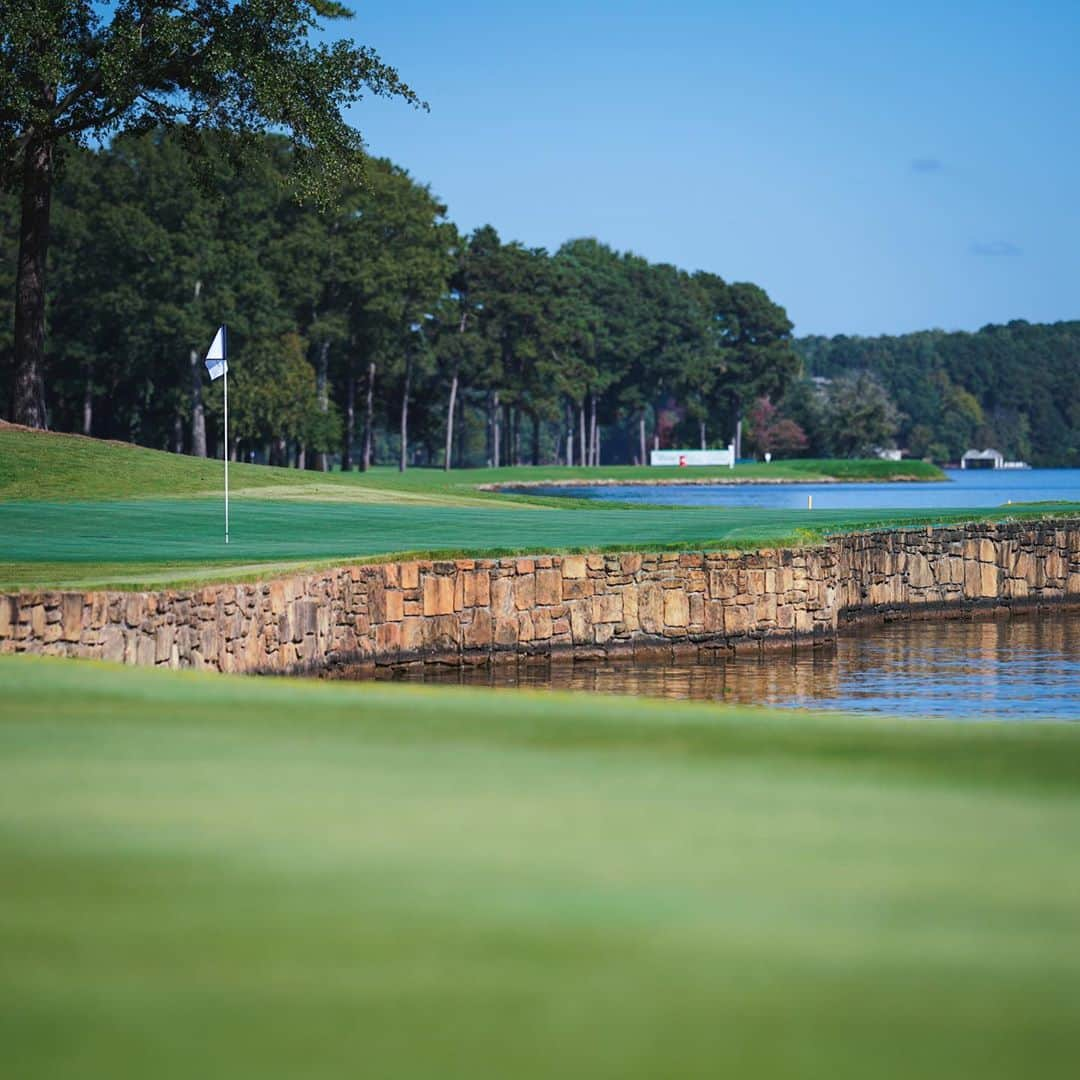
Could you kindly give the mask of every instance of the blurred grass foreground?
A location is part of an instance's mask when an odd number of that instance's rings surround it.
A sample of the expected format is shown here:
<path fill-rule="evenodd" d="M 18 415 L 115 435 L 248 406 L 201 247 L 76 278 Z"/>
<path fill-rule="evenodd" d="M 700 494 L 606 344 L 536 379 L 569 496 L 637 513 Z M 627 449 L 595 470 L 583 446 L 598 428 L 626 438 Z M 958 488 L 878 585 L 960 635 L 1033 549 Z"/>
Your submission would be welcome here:
<path fill-rule="evenodd" d="M 521 1077 L 1004 1077 L 1070 1075 L 1080 1048 L 1080 738 L 1068 725 L 924 724 L 598 697 L 232 678 L 0 656 L 0 1057 L 10 1078 Z"/>

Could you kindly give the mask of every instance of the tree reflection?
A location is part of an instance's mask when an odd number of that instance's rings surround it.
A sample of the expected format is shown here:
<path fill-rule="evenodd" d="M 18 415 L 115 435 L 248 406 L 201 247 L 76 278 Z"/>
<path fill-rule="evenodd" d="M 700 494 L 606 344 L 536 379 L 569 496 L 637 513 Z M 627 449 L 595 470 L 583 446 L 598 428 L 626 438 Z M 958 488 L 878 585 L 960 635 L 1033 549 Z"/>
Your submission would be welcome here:
<path fill-rule="evenodd" d="M 774 649 L 741 655 L 704 647 L 688 658 L 624 657 L 597 661 L 558 656 L 460 667 L 428 664 L 379 671 L 378 677 L 443 684 L 580 691 L 684 700 L 862 710 L 903 715 L 1080 719 L 1080 618 L 1075 613 L 1052 611 L 1009 618 L 901 622 L 862 628 L 829 646 Z M 372 678 L 371 668 L 335 671 L 333 677 Z"/>

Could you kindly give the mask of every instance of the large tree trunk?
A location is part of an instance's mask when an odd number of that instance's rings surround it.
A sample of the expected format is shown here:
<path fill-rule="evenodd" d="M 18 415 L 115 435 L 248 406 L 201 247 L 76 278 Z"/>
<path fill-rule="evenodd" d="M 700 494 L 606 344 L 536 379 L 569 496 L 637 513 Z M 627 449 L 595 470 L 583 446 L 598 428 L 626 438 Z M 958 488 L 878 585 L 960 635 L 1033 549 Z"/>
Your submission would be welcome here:
<path fill-rule="evenodd" d="M 320 412 L 327 414 L 329 405 L 328 365 L 330 345 L 329 341 L 324 339 L 320 346 L 317 373 L 317 399 Z M 313 465 L 318 471 L 325 472 L 329 471 L 329 459 L 326 451 L 319 451 Z"/>
<path fill-rule="evenodd" d="M 191 426 L 191 455 L 204 458 L 207 454 L 205 411 L 202 396 L 202 368 L 198 351 L 192 348 L 189 355 L 191 378 L 192 411 Z"/>
<path fill-rule="evenodd" d="M 46 302 L 46 264 L 50 227 L 51 193 L 53 177 L 53 143 L 46 138 L 33 138 L 24 150 L 19 247 L 17 267 L 14 330 L 14 385 L 13 416 L 14 422 L 37 428 L 45 427 L 43 379 Z M 47 96 L 51 105 L 56 100 L 54 91 Z"/>
<path fill-rule="evenodd" d="M 734 450 L 736 461 L 742 457 L 742 433 L 743 421 L 741 413 L 741 405 L 740 405 L 736 420 L 734 446 Z"/>
<path fill-rule="evenodd" d="M 598 433 L 596 399 L 595 393 L 590 393 L 590 431 L 589 454 L 589 464 L 595 466 L 599 464 L 598 459 Z"/>
<path fill-rule="evenodd" d="M 580 465 L 585 466 L 587 462 L 586 426 L 584 398 L 578 408 L 579 444 L 578 456 Z"/>
<path fill-rule="evenodd" d="M 458 370 L 455 366 L 452 378 L 447 413 L 446 436 L 444 458 L 444 471 L 450 471 L 452 464 L 454 422 L 458 385 Z"/>
<path fill-rule="evenodd" d="M 501 407 L 499 399 L 499 393 L 496 389 L 493 394 L 492 417 L 493 468 L 500 468 L 501 440 Z"/>
<path fill-rule="evenodd" d="M 494 459 L 493 442 L 494 418 L 494 410 L 492 393 L 489 389 L 487 396 L 486 407 L 485 446 L 485 463 L 488 468 L 492 467 Z"/>
<path fill-rule="evenodd" d="M 92 435 L 93 415 L 93 403 L 92 380 L 91 372 L 88 369 L 85 374 L 83 401 L 82 433 L 87 436 Z"/>
<path fill-rule="evenodd" d="M 179 454 L 183 454 L 183 419 L 178 411 L 174 416 L 173 422 L 172 443 L 172 448 L 174 453 Z"/>
<path fill-rule="evenodd" d="M 706 422 L 703 418 L 699 420 L 699 426 L 700 448 L 703 451 L 707 449 L 706 426 Z"/>
<path fill-rule="evenodd" d="M 373 395 L 376 372 L 376 362 L 370 361 L 368 371 L 368 383 L 366 396 L 364 432 L 364 440 L 361 469 L 366 472 L 371 467 L 373 435 Z"/>
<path fill-rule="evenodd" d="M 572 404 L 568 402 L 566 406 L 566 421 L 567 425 L 566 444 L 566 466 L 573 466 L 574 462 L 573 445 L 574 437 L 573 433 L 574 429 L 573 410 Z"/>
<path fill-rule="evenodd" d="M 465 457 L 467 433 L 465 423 L 465 410 L 464 395 L 459 395 L 457 408 L 458 410 L 457 427 L 459 434 L 457 440 L 456 451 L 457 467 L 462 468 L 465 464 Z"/>
<path fill-rule="evenodd" d="M 646 440 L 646 423 L 644 409 L 639 413 L 639 433 L 640 455 L 640 465 L 647 465 Z"/>
<path fill-rule="evenodd" d="M 411 358 L 407 358 L 406 363 L 400 422 L 400 446 L 399 471 L 404 472 L 407 468 L 408 442 L 408 411 L 411 377 Z"/>
<path fill-rule="evenodd" d="M 203 369 L 198 351 L 194 348 L 189 351 L 192 402 L 191 417 L 191 455 L 205 458 L 207 455 L 207 447 L 205 413 L 202 394 L 202 375 Z M 193 303 L 197 304 L 201 294 L 201 279 L 195 279 L 192 296 Z"/>
<path fill-rule="evenodd" d="M 459 366 L 455 364 L 452 379 L 447 411 L 446 436 L 444 454 L 444 471 L 449 471 L 453 466 L 455 408 L 457 404 L 457 394 L 459 382 Z M 468 314 L 466 310 L 462 310 L 459 322 L 458 335 L 466 333 L 468 319 Z"/>
<path fill-rule="evenodd" d="M 355 436 L 355 379 L 353 358 L 351 352 L 348 361 L 346 384 L 345 419 L 345 432 L 342 446 L 341 465 L 342 472 L 352 471 L 352 448 Z"/>
<path fill-rule="evenodd" d="M 532 425 L 531 436 L 532 441 L 531 448 L 531 457 L 533 466 L 538 466 L 540 463 L 540 420 L 538 414 L 534 412 L 531 416 Z"/>

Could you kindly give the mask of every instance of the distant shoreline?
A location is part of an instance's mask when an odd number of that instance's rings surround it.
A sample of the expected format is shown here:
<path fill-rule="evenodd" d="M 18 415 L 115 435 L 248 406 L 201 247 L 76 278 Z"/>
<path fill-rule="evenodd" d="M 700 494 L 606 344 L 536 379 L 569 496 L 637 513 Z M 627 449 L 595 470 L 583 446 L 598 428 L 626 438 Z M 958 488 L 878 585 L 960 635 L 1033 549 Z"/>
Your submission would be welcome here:
<path fill-rule="evenodd" d="M 924 483 L 952 482 L 948 476 L 934 477 L 924 477 L 909 475 L 895 475 L 880 478 L 858 477 L 845 478 L 835 477 L 807 477 L 767 478 L 733 477 L 729 479 L 713 476 L 706 478 L 610 479 L 593 479 L 541 480 L 531 481 L 525 480 L 477 485 L 478 490 L 500 492 L 511 492 L 522 489 L 551 488 L 559 489 L 588 487 L 673 486 L 754 486 Z"/>

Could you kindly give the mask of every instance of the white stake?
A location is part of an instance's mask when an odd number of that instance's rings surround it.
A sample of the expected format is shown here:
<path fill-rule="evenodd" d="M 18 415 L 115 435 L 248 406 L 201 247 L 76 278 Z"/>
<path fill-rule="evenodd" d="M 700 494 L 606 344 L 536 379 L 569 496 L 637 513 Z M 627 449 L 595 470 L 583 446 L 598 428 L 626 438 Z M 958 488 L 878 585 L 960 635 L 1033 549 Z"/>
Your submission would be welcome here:
<path fill-rule="evenodd" d="M 813 507 L 813 501 L 812 494 L 808 494 L 808 498 L 807 509 L 812 511 Z"/>

